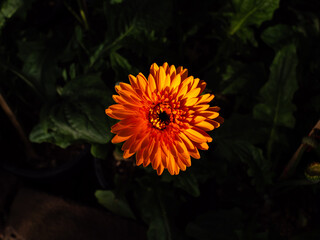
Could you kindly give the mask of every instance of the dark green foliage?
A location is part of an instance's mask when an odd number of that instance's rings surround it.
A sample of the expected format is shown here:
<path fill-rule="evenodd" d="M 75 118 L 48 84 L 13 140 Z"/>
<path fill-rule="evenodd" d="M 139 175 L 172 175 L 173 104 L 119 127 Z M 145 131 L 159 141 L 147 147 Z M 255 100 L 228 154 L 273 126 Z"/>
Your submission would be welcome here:
<path fill-rule="evenodd" d="M 270 68 L 270 74 L 268 82 L 260 89 L 261 103 L 255 106 L 253 112 L 254 117 L 258 119 L 272 124 L 273 127 L 277 126 L 281 126 L 293 128 L 295 123 L 295 120 L 293 114 L 295 107 L 292 103 L 293 96 L 298 87 L 296 77 L 296 70 L 297 64 L 296 53 L 295 46 L 291 45 L 279 50 Z"/>
<path fill-rule="evenodd" d="M 124 200 L 116 198 L 115 194 L 111 191 L 107 190 L 103 191 L 104 190 L 100 190 L 96 191 L 95 195 L 99 203 L 103 206 L 107 208 L 111 211 L 121 216 L 129 218 L 135 218 L 127 203 Z"/>
<path fill-rule="evenodd" d="M 40 123 L 34 127 L 33 131 L 30 134 L 31 141 L 40 143 L 43 142 L 49 142 L 54 143 L 62 147 L 66 147 L 75 142 L 81 141 L 100 144 L 107 143 L 111 138 L 111 134 L 108 130 L 110 127 L 110 123 L 108 123 L 104 113 L 105 106 L 104 103 L 111 103 L 110 98 L 110 92 L 101 80 L 99 75 L 90 75 L 92 76 L 87 76 L 76 78 L 68 82 L 62 90 L 60 90 L 60 97 L 58 102 L 52 105 L 45 105 L 41 114 Z"/>
<path fill-rule="evenodd" d="M 192 239 L 207 240 L 213 239 L 212 233 L 214 232 L 214 239 L 221 240 L 234 239 L 238 239 L 239 234 L 243 231 L 244 227 L 243 220 L 243 214 L 241 210 L 237 208 L 233 208 L 235 209 L 227 210 L 211 211 L 197 217 L 195 221 L 188 224 L 186 230 L 187 233 Z"/>
<path fill-rule="evenodd" d="M 24 1 L 20 0 L 11 1 L 13 0 L 9 0 L 2 2 L 0 6 L 0 31 L 5 24 L 6 20 L 11 18 L 19 9 L 23 4 L 23 2 Z"/>
<path fill-rule="evenodd" d="M 65 148 L 78 143 L 91 145 L 91 154 L 102 161 L 100 174 L 107 173 L 104 179 L 114 179 L 114 183 L 108 183 L 111 189 L 97 190 L 95 195 L 99 203 L 115 214 L 121 215 L 146 226 L 148 238 L 154 240 L 205 239 L 319 239 L 319 184 L 306 180 L 305 171 L 311 163 L 320 161 L 319 131 L 307 136 L 319 119 L 320 113 L 320 38 L 319 17 L 320 5 L 318 1 L 257 0 L 203 1 L 110 0 L 106 1 L 90 0 L 73 1 L 69 0 L 44 1 L 36 0 L 5 0 L 0 2 L 0 92 L 7 100 L 34 145 L 46 142 Z M 159 177 L 151 167 L 134 167 L 134 156 L 127 161 L 122 158 L 121 144 L 114 146 L 110 141 L 114 135 L 109 130 L 116 121 L 106 116 L 105 109 L 113 103 L 114 86 L 119 82 L 128 82 L 127 75 L 141 72 L 147 76 L 151 64 L 155 62 L 160 65 L 167 61 L 171 65 L 188 67 L 190 74 L 207 82 L 207 91 L 216 95 L 212 105 L 220 106 L 225 122 L 211 133 L 213 140 L 208 151 L 200 151 L 201 159 L 192 159 L 192 166 L 177 176 L 172 176 L 165 172 Z M 20 143 L 12 132 L 10 122 L 0 110 L 0 141 L 4 148 L 15 149 Z M 302 142 L 303 150 L 294 155 Z"/>
<path fill-rule="evenodd" d="M 254 37 L 254 33 L 250 27 L 255 26 L 259 27 L 262 23 L 268 20 L 272 19 L 274 12 L 279 6 L 279 0 L 232 0 L 232 6 L 234 11 L 230 17 L 230 28 L 229 33 L 232 35 L 236 33 L 244 40 L 249 40 L 255 44 L 256 44 Z"/>

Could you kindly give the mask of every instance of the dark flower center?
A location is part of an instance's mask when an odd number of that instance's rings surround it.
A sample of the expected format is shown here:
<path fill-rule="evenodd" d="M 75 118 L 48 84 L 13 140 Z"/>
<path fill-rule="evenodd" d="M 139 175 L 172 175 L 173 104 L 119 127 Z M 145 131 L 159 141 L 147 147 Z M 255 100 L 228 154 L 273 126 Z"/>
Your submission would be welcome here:
<path fill-rule="evenodd" d="M 160 121 L 160 122 L 164 122 L 165 123 L 170 122 L 170 116 L 166 113 L 168 112 L 163 111 L 162 112 L 161 111 L 159 115 L 158 113 L 158 117 Z"/>
<path fill-rule="evenodd" d="M 171 112 L 171 108 L 169 106 L 162 104 L 157 104 L 157 105 L 149 109 L 149 120 L 153 127 L 161 130 L 165 129 L 173 120 L 173 116 Z"/>

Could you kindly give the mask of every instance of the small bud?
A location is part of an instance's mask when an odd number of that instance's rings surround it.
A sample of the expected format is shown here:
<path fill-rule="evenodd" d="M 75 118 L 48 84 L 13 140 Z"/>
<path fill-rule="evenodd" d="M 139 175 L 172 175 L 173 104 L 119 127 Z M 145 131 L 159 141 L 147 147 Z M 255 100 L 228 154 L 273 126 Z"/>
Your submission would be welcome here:
<path fill-rule="evenodd" d="M 316 148 L 318 146 L 318 142 L 313 138 L 311 137 L 304 137 L 302 141 L 302 143 L 307 145 L 313 148 Z"/>
<path fill-rule="evenodd" d="M 318 162 L 314 162 L 310 164 L 305 171 L 305 175 L 308 180 L 314 183 L 316 183 L 320 182 L 320 163 Z"/>

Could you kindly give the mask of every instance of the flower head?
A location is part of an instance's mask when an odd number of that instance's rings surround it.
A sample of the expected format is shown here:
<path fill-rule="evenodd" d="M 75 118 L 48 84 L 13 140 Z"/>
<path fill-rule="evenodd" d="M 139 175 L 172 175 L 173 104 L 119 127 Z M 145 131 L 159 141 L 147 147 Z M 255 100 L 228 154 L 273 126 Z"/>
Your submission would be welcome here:
<path fill-rule="evenodd" d="M 130 84 L 122 83 L 114 87 L 119 95 L 113 95 L 113 98 L 117 104 L 112 105 L 105 111 L 107 115 L 120 121 L 111 127 L 111 132 L 116 134 L 112 140 L 112 143 L 117 143 L 124 142 L 122 147 L 124 159 L 136 154 L 136 164 L 147 167 L 150 163 L 160 176 L 166 167 L 171 175 L 178 174 L 180 170 L 185 171 L 187 166 L 191 166 L 191 157 L 199 159 L 200 155 L 197 149 L 207 150 L 209 147 L 207 143 L 213 140 L 206 132 L 218 127 L 223 121 L 218 112 L 220 108 L 216 106 L 210 107 L 209 103 L 215 96 L 211 94 L 202 94 L 206 86 L 204 81 L 192 76 L 188 76 L 188 71 L 182 67 L 175 68 L 175 66 L 165 63 L 160 67 L 154 63 L 151 67 L 148 79 L 140 72 L 136 77 L 129 75 Z"/>

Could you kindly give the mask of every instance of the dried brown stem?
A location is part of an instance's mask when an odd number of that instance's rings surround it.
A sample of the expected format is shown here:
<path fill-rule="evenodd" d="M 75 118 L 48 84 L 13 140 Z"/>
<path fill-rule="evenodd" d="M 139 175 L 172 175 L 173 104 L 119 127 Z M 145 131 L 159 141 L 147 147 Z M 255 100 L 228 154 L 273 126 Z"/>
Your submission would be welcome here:
<path fill-rule="evenodd" d="M 302 154 L 305 150 L 306 149 L 306 145 L 305 143 L 301 143 L 301 144 L 292 157 L 286 166 L 282 173 L 280 177 L 281 180 L 285 179 L 289 176 L 293 169 L 298 163 Z M 312 129 L 308 135 L 309 137 L 312 136 L 315 130 L 316 129 L 320 129 L 320 119 Z"/>
<path fill-rule="evenodd" d="M 0 95 L 0 105 L 1 107 L 4 111 L 13 125 L 14 127 L 17 131 L 20 138 L 23 143 L 25 148 L 25 152 L 28 159 L 34 159 L 38 158 L 38 156 L 34 150 L 30 142 L 26 136 L 24 131 L 17 119 L 15 115 L 11 109 L 2 95 L 1 93 Z"/>

